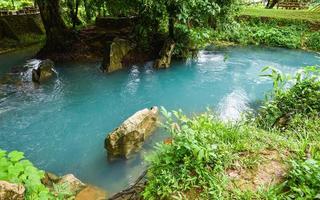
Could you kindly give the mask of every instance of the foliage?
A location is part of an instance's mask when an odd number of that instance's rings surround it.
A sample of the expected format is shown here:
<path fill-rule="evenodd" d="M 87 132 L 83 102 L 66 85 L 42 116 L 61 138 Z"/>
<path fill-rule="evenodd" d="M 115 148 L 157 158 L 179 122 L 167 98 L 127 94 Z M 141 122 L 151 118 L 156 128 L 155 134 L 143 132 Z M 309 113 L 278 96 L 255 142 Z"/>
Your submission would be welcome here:
<path fill-rule="evenodd" d="M 320 51 L 319 41 L 320 39 L 319 31 L 316 32 L 320 17 L 319 12 L 303 11 L 283 10 L 257 9 L 252 9 L 246 8 L 238 17 L 239 26 L 233 26 L 228 29 L 222 31 L 216 30 L 214 39 L 217 41 L 227 41 L 243 45 L 261 45 L 291 48 L 311 49 L 310 50 Z"/>
<path fill-rule="evenodd" d="M 0 9 L 1 9 L 18 10 L 28 6 L 33 6 L 34 1 L 32 0 L 0 0 Z"/>
<path fill-rule="evenodd" d="M 51 199 L 60 200 L 73 199 L 73 195 L 68 184 L 54 184 L 52 192 L 42 184 L 41 180 L 44 176 L 44 171 L 37 169 L 30 161 L 25 159 L 24 153 L 16 151 L 8 152 L 0 149 L 0 180 L 4 180 L 12 183 L 16 183 L 23 184 L 26 189 L 26 193 L 25 196 L 26 200 L 47 200 Z"/>
<path fill-rule="evenodd" d="M 302 20 L 314 22 L 319 22 L 320 20 L 320 12 L 311 12 L 307 10 L 296 10 L 276 9 L 267 9 L 261 8 L 247 7 L 243 9 L 242 10 L 240 14 L 240 15 L 244 15 L 254 17 L 267 17 L 273 19 L 278 19 L 293 20 L 297 21 Z"/>
<path fill-rule="evenodd" d="M 270 77 L 273 81 L 273 89 L 271 93 L 267 96 L 267 100 L 261 108 L 258 115 L 256 120 L 258 124 L 265 128 L 270 128 L 275 123 L 277 119 L 286 115 L 292 116 L 296 114 L 300 114 L 304 116 L 309 116 L 314 113 L 320 114 L 320 71 L 319 67 L 307 67 L 303 70 L 299 71 L 292 77 L 288 75 L 283 74 L 279 71 L 273 68 L 267 67 L 263 71 L 271 69 L 271 73 L 263 76 Z"/>
<path fill-rule="evenodd" d="M 53 184 L 53 186 L 52 193 L 56 200 L 70 200 L 74 199 L 74 194 L 71 190 L 70 185 L 67 183 L 62 183 L 60 184 Z"/>
<path fill-rule="evenodd" d="M 317 32 L 310 33 L 305 37 L 307 37 L 306 42 L 306 46 L 311 49 L 314 50 L 318 50 L 319 52 L 320 48 L 320 33 L 319 31 Z"/>
<path fill-rule="evenodd" d="M 259 45 L 276 46 L 281 47 L 294 48 L 298 48 L 300 45 L 300 32 L 296 31 L 296 29 L 291 27 L 284 28 L 284 27 L 280 29 L 278 28 L 266 26 L 246 26 L 242 24 L 237 30 L 230 31 L 225 33 L 228 33 L 222 37 L 226 38 L 226 40 L 246 45 L 250 44 Z"/>
<path fill-rule="evenodd" d="M 258 138 L 265 137 L 266 132 L 262 131 L 250 126 L 240 126 L 236 124 L 227 124 L 221 121 L 213 114 L 209 112 L 189 118 L 184 115 L 180 112 L 175 111 L 172 113 L 162 110 L 167 119 L 166 127 L 172 137 L 172 144 L 158 144 L 156 148 L 156 153 L 149 158 L 151 165 L 148 176 L 148 184 L 143 194 L 146 199 L 184 198 L 197 199 L 222 199 L 232 194 L 227 190 L 228 178 L 224 173 L 226 169 L 235 166 L 235 161 L 242 164 L 244 168 L 254 168 L 259 162 L 259 154 L 255 154 L 249 157 L 244 157 L 238 156 L 243 152 L 256 152 L 267 147 L 265 143 L 258 140 Z M 192 194 L 192 198 L 188 195 Z"/>
<path fill-rule="evenodd" d="M 287 180 L 285 183 L 285 189 L 288 191 L 281 195 L 288 197 L 286 199 L 314 199 L 318 196 L 320 196 L 320 160 L 309 159 L 307 160 L 291 160 L 291 169 L 287 176 Z"/>
<path fill-rule="evenodd" d="M 34 167 L 32 163 L 24 158 L 24 154 L 22 152 L 14 151 L 7 153 L 6 151 L 0 150 L 0 180 L 5 180 L 14 183 L 21 183 L 25 186 L 26 190 L 26 199 L 34 200 L 35 199 L 49 199 L 51 195 L 49 191 L 41 182 L 41 180 L 44 176 L 44 172 Z"/>
<path fill-rule="evenodd" d="M 171 141 L 156 145 L 156 152 L 148 158 L 150 165 L 148 176 L 148 183 L 142 195 L 147 199 L 313 199 L 319 195 L 320 173 L 320 131 L 319 102 L 320 92 L 319 67 L 308 67 L 291 76 L 281 73 L 277 70 L 269 67 L 263 71 L 271 70 L 270 74 L 263 75 L 274 80 L 274 86 L 253 124 L 246 121 L 231 124 L 220 121 L 215 115 L 208 112 L 191 117 L 184 116 L 181 111 L 169 112 L 163 109 L 163 114 L 167 120 L 164 125 L 171 136 Z M 276 185 L 272 184 L 256 190 L 236 187 L 227 174 L 228 169 L 240 169 L 244 171 L 248 170 L 252 172 L 256 171 L 266 159 L 262 151 L 275 149 L 288 162 L 282 161 L 288 171 L 282 182 Z M 294 112 L 286 130 L 270 129 L 261 129 L 261 124 L 270 126 L 274 119 L 274 115 L 278 116 L 280 112 Z"/>
<path fill-rule="evenodd" d="M 175 56 L 180 58 L 184 58 L 193 57 L 192 53 L 197 53 L 197 50 L 203 48 L 208 44 L 212 37 L 212 30 L 207 28 L 194 28 L 190 29 L 186 26 L 179 23 L 176 27 L 176 45 L 174 53 Z"/>

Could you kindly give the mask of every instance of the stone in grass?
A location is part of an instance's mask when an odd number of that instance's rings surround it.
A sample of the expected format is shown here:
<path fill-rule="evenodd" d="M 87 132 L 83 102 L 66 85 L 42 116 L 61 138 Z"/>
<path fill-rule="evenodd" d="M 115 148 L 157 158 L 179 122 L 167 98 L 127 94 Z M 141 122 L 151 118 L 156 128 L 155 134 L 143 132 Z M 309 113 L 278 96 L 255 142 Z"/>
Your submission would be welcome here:
<path fill-rule="evenodd" d="M 4 181 L 0 181 L 0 200 L 24 200 L 25 187 L 23 185 L 19 184 L 15 184 Z"/>
<path fill-rule="evenodd" d="M 151 133 L 156 129 L 159 112 L 159 110 L 157 107 L 153 107 L 150 109 L 144 109 L 137 112 L 122 123 L 119 127 L 109 134 L 107 136 L 105 140 L 105 147 L 107 151 L 109 160 L 112 160 L 117 157 L 122 157 L 129 158 L 129 155 L 133 153 L 138 151 L 142 146 L 144 142 Z"/>

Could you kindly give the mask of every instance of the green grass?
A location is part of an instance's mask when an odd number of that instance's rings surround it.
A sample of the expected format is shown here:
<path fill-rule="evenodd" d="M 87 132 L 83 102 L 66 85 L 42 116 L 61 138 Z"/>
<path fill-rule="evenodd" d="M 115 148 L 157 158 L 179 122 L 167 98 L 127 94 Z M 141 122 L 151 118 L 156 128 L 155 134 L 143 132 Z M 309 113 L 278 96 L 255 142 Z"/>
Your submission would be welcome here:
<path fill-rule="evenodd" d="M 275 47 L 281 47 L 295 49 L 303 49 L 307 50 L 320 51 L 320 12 L 315 12 L 303 10 L 288 10 L 268 9 L 252 7 L 248 7 L 241 11 L 241 12 L 237 18 L 238 26 L 234 26 L 229 29 L 220 31 L 215 31 L 213 36 L 214 40 L 213 43 L 218 43 L 222 41 L 243 45 L 261 45 Z"/>
<path fill-rule="evenodd" d="M 274 82 L 274 89 L 272 93 L 273 100 L 265 100 L 261 115 L 267 120 L 274 122 L 274 118 L 268 116 L 274 116 L 274 111 L 267 108 L 280 106 L 275 103 L 280 99 L 287 98 L 282 103 L 288 106 L 289 112 L 294 111 L 285 129 L 278 127 L 261 128 L 255 118 L 250 117 L 237 123 L 229 123 L 223 122 L 210 112 L 190 117 L 184 115 L 179 111 L 170 113 L 163 109 L 163 114 L 167 119 L 166 127 L 172 138 L 170 143 L 157 145 L 155 154 L 149 157 L 150 167 L 148 173 L 148 182 L 143 194 L 146 199 L 213 199 L 313 199 L 319 195 L 320 185 L 320 118 L 319 73 L 319 67 L 308 67 L 304 71 L 297 73 L 297 76 L 284 78 L 280 73 L 273 71 L 270 75 Z M 289 83 L 293 84 L 291 88 L 284 87 Z M 310 79 L 317 88 L 310 86 Z M 304 94 L 302 102 L 298 97 Z M 309 111 L 303 112 L 306 107 Z"/>
<path fill-rule="evenodd" d="M 262 17 L 277 18 L 284 19 L 301 20 L 305 20 L 313 22 L 320 22 L 320 13 L 319 11 L 299 10 L 295 10 L 275 9 L 268 9 L 262 8 L 248 7 L 243 9 L 240 13 L 240 15 L 246 15 L 258 17 Z"/>

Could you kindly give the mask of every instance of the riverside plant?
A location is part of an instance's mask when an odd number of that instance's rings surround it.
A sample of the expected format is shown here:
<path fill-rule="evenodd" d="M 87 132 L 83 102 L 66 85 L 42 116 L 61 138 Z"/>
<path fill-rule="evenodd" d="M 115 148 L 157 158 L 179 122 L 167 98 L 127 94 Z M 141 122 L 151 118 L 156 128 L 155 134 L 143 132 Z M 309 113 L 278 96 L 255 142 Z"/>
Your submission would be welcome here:
<path fill-rule="evenodd" d="M 266 72 L 267 70 L 271 70 L 271 73 L 262 75 L 263 76 L 269 78 L 273 81 L 273 90 L 266 96 L 266 100 L 259 111 L 256 121 L 261 127 L 268 128 L 272 128 L 272 127 L 278 119 L 286 115 L 289 120 L 293 115 L 300 114 L 304 116 L 320 115 L 320 68 L 316 66 L 310 66 L 296 72 L 293 76 L 284 74 L 278 70 L 274 68 L 270 67 L 266 67 L 261 71 Z"/>
<path fill-rule="evenodd" d="M 44 178 L 44 171 L 37 169 L 29 160 L 25 159 L 24 153 L 17 151 L 7 152 L 0 149 L 0 179 L 12 183 L 22 184 L 26 188 L 25 199 L 28 200 L 58 200 L 73 199 L 73 195 L 70 191 L 69 185 L 63 184 L 55 184 L 51 192 L 46 186 L 42 184 L 41 179 Z"/>
<path fill-rule="evenodd" d="M 171 138 L 171 142 L 157 144 L 155 153 L 147 158 L 150 163 L 147 185 L 143 193 L 144 199 L 286 199 L 313 199 L 320 196 L 319 192 L 320 178 L 319 173 L 320 151 L 320 122 L 318 105 L 320 101 L 319 90 L 319 67 L 307 67 L 292 76 L 281 73 L 277 70 L 269 67 L 262 71 L 272 70 L 266 77 L 274 80 L 274 87 L 253 121 L 246 120 L 231 124 L 223 122 L 210 111 L 201 114 L 188 117 L 180 111 L 169 112 L 163 109 L 163 114 L 167 120 L 164 125 Z M 270 177 L 279 181 L 273 184 L 259 185 L 254 189 L 247 187 L 238 187 L 236 183 L 228 174 L 228 170 L 233 169 L 250 174 L 255 174 L 250 181 L 259 180 L 259 173 L 265 165 L 272 170 L 275 164 L 286 172 L 282 177 Z M 285 130 L 270 127 L 277 116 L 281 115 L 280 111 L 294 112 Z M 281 158 L 274 164 L 268 165 L 271 161 L 265 156 L 265 152 L 273 152 Z"/>

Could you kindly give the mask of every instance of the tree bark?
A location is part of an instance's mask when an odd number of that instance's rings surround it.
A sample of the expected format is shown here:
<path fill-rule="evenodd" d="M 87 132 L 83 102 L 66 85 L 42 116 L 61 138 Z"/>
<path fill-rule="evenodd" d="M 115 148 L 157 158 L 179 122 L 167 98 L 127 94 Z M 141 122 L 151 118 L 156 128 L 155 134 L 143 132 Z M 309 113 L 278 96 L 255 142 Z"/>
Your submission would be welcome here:
<path fill-rule="evenodd" d="M 268 0 L 268 2 L 266 6 L 267 9 L 271 9 L 280 1 L 278 0 Z"/>
<path fill-rule="evenodd" d="M 169 17 L 169 37 L 173 39 L 174 39 L 174 21 L 175 21 L 173 17 Z"/>
<path fill-rule="evenodd" d="M 41 51 L 48 52 L 57 52 L 66 51 L 70 46 L 71 42 L 69 41 L 73 39 L 73 35 L 71 31 L 71 30 L 68 29 L 63 20 L 61 15 L 60 8 L 59 0 L 36 0 L 37 4 L 38 4 L 41 16 L 46 32 L 46 43 L 44 47 Z"/>

